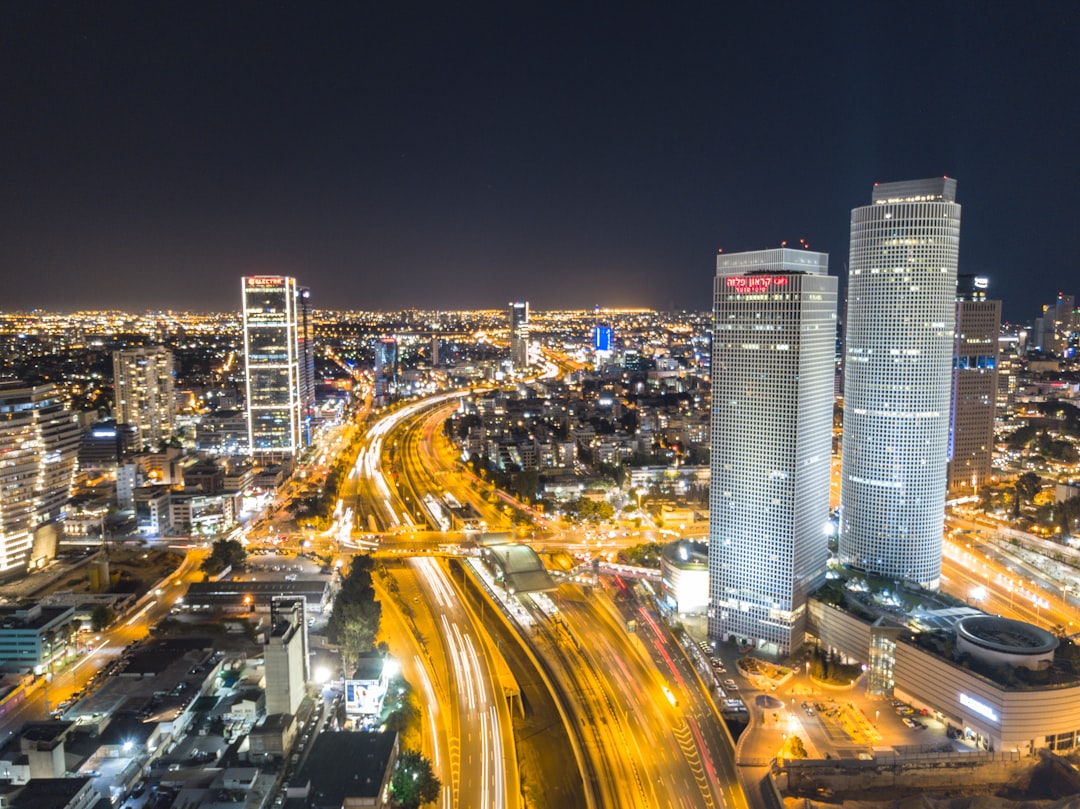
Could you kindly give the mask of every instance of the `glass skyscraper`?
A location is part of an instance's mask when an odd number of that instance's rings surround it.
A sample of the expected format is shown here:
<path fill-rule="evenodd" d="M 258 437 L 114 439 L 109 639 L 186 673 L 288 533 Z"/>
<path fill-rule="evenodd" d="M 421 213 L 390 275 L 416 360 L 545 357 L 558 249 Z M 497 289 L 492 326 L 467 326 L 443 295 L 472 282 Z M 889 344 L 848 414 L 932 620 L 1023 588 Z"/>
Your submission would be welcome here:
<path fill-rule="evenodd" d="M 302 409 L 301 372 L 302 361 L 298 321 L 299 298 L 295 278 L 279 276 L 249 276 L 242 279 L 248 435 L 249 451 L 254 455 L 284 457 L 296 455 L 302 446 L 301 435 Z"/>
<path fill-rule="evenodd" d="M 837 279 L 827 275 L 827 254 L 783 248 L 717 256 L 713 311 L 709 584 L 709 636 L 721 639 L 731 638 L 787 651 L 803 643 L 807 594 L 823 582 L 827 557 L 826 526 L 829 508 L 837 290 Z"/>
<path fill-rule="evenodd" d="M 955 201 L 956 181 L 947 177 L 875 185 L 871 204 L 852 210 L 845 346 L 843 449 L 839 548 L 840 560 L 851 568 L 936 589 L 939 585 L 947 471 L 956 286 L 961 208 Z"/>

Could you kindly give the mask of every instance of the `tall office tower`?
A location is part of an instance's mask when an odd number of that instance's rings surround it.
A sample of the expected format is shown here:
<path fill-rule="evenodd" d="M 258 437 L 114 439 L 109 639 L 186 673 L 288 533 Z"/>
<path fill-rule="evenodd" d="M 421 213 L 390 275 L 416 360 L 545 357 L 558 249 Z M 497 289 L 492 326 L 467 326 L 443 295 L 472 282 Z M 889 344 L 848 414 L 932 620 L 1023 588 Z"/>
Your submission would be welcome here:
<path fill-rule="evenodd" d="M 384 403 L 396 390 L 397 386 L 398 346 L 395 338 L 387 337 L 376 342 L 374 352 L 374 397 Z"/>
<path fill-rule="evenodd" d="M 310 302 L 310 288 L 301 288 L 298 295 L 299 318 L 298 323 L 298 341 L 299 375 L 303 442 L 305 446 L 310 446 L 311 442 L 310 430 L 315 408 L 314 353 L 314 325 Z"/>
<path fill-rule="evenodd" d="M 528 352 L 529 330 L 529 302 L 511 302 L 509 307 L 510 357 L 512 365 L 517 370 L 527 367 L 529 361 Z"/>
<path fill-rule="evenodd" d="M 914 582 L 933 590 L 939 586 L 946 484 L 956 283 L 961 210 L 955 199 L 956 181 L 947 177 L 876 185 L 869 205 L 852 210 L 846 328 L 842 474 L 839 557 L 845 565 L 892 579 Z"/>
<path fill-rule="evenodd" d="M 174 388 L 175 371 L 173 354 L 163 346 L 122 349 L 113 353 L 115 400 L 115 413 L 117 424 L 132 427 L 135 432 L 134 446 L 140 450 L 148 448 L 157 449 L 159 443 L 172 437 L 175 425 L 176 407 Z"/>
<path fill-rule="evenodd" d="M 298 294 L 295 279 L 281 276 L 249 276 L 242 279 L 246 390 L 249 452 L 256 456 L 277 457 L 293 456 L 301 450 L 301 395 L 298 323 Z"/>
<path fill-rule="evenodd" d="M 827 275 L 827 254 L 782 248 L 718 256 L 714 289 L 714 324 L 712 342 L 712 385 L 709 580 L 709 636 L 715 638 L 735 638 L 787 652 L 801 644 L 805 635 L 806 595 L 824 580 L 828 549 L 824 528 L 829 514 L 837 279 Z"/>
<path fill-rule="evenodd" d="M 1052 318 L 1052 326 L 1053 332 L 1049 347 L 1051 351 L 1063 357 L 1071 356 L 1076 351 L 1070 351 L 1073 333 L 1076 328 L 1074 321 L 1075 303 L 1075 296 L 1059 292 L 1056 303 L 1047 309 Z"/>
<path fill-rule="evenodd" d="M 76 415 L 65 407 L 52 384 L 33 386 L 16 381 L 0 382 L 0 491 L 0 575 L 42 567 L 55 556 L 57 543 L 62 531 L 62 522 L 74 479 L 81 436 Z"/>
<path fill-rule="evenodd" d="M 986 483 L 991 475 L 998 379 L 1001 300 L 986 300 L 987 279 L 983 276 L 959 275 L 956 296 L 956 322 L 952 382 L 952 401 L 949 444 L 948 486 L 951 491 L 971 493 Z"/>

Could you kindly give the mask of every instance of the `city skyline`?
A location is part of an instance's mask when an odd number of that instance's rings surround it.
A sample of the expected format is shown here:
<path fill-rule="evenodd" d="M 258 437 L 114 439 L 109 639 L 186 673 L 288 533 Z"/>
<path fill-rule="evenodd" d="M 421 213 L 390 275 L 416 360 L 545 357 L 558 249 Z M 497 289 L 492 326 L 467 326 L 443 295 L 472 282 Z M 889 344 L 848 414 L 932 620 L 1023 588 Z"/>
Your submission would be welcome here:
<path fill-rule="evenodd" d="M 502 8 L 492 15 L 433 7 L 420 17 L 394 7 L 311 9 L 197 5 L 143 15 L 42 4 L 4 8 L 5 102 L 14 123 L 0 137 L 10 168 L 0 186 L 0 262 L 6 269 L 5 310 L 110 308 L 221 311 L 236 307 L 220 277 L 275 273 L 302 278 L 326 300 L 352 309 L 497 308 L 509 300 L 529 300 L 535 309 L 609 307 L 696 308 L 709 296 L 708 255 L 807 239 L 813 250 L 845 255 L 848 212 L 871 182 L 944 174 L 963 178 L 968 207 L 960 271 L 990 276 L 1010 320 L 1030 320 L 1068 281 L 1069 182 L 1077 107 L 1066 102 L 1076 77 L 1056 69 L 1055 55 L 1075 49 L 1074 12 L 1063 7 L 982 10 L 915 5 L 901 21 L 886 8 L 699 9 L 661 14 L 645 9 L 527 10 Z"/>

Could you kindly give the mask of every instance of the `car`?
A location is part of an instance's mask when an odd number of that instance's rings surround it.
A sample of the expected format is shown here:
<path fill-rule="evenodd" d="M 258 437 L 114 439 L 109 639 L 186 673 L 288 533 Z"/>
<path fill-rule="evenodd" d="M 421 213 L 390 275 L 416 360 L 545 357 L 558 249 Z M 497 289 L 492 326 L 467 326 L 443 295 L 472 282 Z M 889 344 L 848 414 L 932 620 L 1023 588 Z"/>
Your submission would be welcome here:
<path fill-rule="evenodd" d="M 902 719 L 902 722 L 908 727 L 912 729 L 916 728 L 916 722 L 905 715 Z"/>
<path fill-rule="evenodd" d="M 723 681 L 724 686 L 728 688 L 735 688 L 736 684 L 734 680 L 729 678 Z"/>

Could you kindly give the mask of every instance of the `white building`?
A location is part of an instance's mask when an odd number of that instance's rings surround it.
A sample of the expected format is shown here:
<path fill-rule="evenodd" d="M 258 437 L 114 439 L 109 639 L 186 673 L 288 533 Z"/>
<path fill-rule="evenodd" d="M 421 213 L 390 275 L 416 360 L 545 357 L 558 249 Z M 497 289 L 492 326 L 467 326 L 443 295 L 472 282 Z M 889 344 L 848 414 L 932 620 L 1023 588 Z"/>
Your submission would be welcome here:
<path fill-rule="evenodd" d="M 837 287 L 837 279 L 827 275 L 827 254 L 782 248 L 718 256 L 714 291 L 709 552 L 709 635 L 713 638 L 734 638 L 787 651 L 801 644 L 804 633 L 807 594 L 824 579 L 828 540 L 822 529 L 828 519 Z"/>
<path fill-rule="evenodd" d="M 52 385 L 29 386 L 17 381 L 0 382 L 0 470 L 0 574 L 41 567 L 55 557 L 57 542 L 63 532 L 62 523 L 75 475 L 77 455 L 81 438 L 76 415 L 66 408 Z"/>
<path fill-rule="evenodd" d="M 528 302 L 512 302 L 508 304 L 509 320 L 510 359 L 515 371 L 519 371 L 529 365 L 529 306 Z"/>
<path fill-rule="evenodd" d="M 175 369 L 173 354 L 164 345 L 124 349 L 113 353 L 115 396 L 115 413 L 117 424 L 134 428 L 134 447 L 140 450 L 147 448 L 156 449 L 161 441 L 172 437 L 175 423 L 176 407 L 174 388 Z"/>
<path fill-rule="evenodd" d="M 954 322 L 961 207 L 955 201 L 956 180 L 943 178 L 875 185 L 871 204 L 852 210 L 845 350 L 843 457 L 839 549 L 841 562 L 859 570 L 936 589 L 939 584 L 947 471 Z"/>
<path fill-rule="evenodd" d="M 298 321 L 298 292 L 295 279 L 281 276 L 251 276 L 242 280 L 248 447 L 251 454 L 279 457 L 292 457 L 300 451 L 302 444 L 301 348 Z"/>

